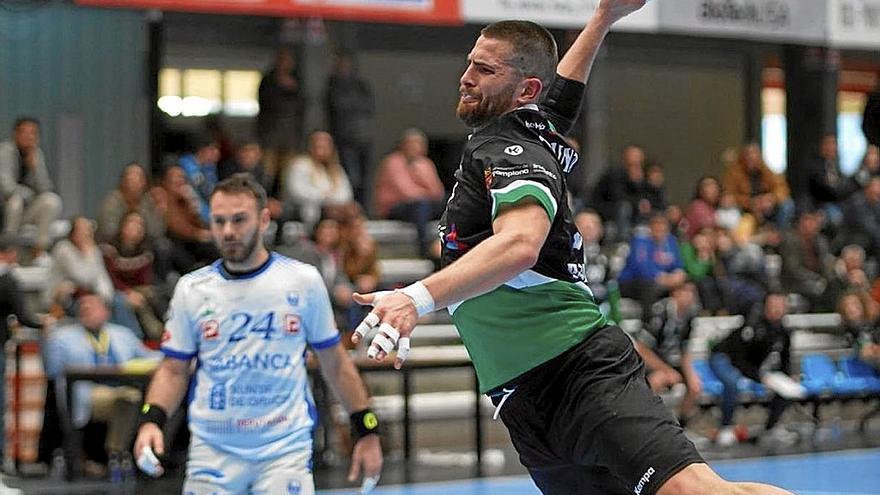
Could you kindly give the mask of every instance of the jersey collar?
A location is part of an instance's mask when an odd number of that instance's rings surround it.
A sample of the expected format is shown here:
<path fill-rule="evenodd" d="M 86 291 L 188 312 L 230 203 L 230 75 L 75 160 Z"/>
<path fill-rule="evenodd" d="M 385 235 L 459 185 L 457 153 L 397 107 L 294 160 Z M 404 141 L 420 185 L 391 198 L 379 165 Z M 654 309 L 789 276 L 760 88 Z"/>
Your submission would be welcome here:
<path fill-rule="evenodd" d="M 267 270 L 272 264 L 276 258 L 276 254 L 274 252 L 270 252 L 267 260 L 260 266 L 253 270 L 245 272 L 230 272 L 223 263 L 222 258 L 214 262 L 213 266 L 224 279 L 229 280 L 242 280 L 254 278 Z"/>

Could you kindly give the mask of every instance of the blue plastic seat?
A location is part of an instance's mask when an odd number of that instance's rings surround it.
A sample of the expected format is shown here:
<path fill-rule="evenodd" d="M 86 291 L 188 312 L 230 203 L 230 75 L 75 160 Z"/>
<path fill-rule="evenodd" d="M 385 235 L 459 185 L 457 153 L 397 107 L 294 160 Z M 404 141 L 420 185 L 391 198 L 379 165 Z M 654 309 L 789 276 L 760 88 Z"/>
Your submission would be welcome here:
<path fill-rule="evenodd" d="M 809 395 L 815 396 L 833 394 L 840 391 L 837 378 L 838 370 L 831 358 L 823 354 L 810 354 L 802 357 L 801 364 L 801 370 L 803 375 L 802 384 L 806 389 Z"/>
<path fill-rule="evenodd" d="M 845 358 L 840 361 L 840 367 L 844 378 L 850 381 L 854 387 L 858 387 L 860 391 L 873 392 L 880 391 L 880 377 L 877 370 L 867 363 L 857 358 L 852 357 L 850 358 Z"/>

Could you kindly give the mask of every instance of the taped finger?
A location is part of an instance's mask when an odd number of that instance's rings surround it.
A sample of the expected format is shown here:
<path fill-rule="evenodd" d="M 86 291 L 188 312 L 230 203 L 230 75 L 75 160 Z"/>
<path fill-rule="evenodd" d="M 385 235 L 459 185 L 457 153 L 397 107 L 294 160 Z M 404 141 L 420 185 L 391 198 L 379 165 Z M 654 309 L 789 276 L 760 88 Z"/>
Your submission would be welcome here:
<path fill-rule="evenodd" d="M 410 351 L 410 337 L 403 337 L 399 339 L 398 343 L 397 360 L 401 362 L 406 360 Z"/>
<path fill-rule="evenodd" d="M 389 323 L 382 323 L 379 327 L 379 332 L 385 334 L 392 342 L 392 343 L 396 344 L 400 336 L 400 332 Z"/>
<path fill-rule="evenodd" d="M 357 336 L 361 339 L 374 327 L 379 324 L 380 317 L 373 312 L 367 314 L 365 318 L 359 323 L 354 332 Z"/>
<path fill-rule="evenodd" d="M 382 333 L 378 333 L 374 338 L 371 345 L 371 349 L 377 347 L 378 349 L 383 351 L 387 354 L 393 350 L 396 343 Z"/>

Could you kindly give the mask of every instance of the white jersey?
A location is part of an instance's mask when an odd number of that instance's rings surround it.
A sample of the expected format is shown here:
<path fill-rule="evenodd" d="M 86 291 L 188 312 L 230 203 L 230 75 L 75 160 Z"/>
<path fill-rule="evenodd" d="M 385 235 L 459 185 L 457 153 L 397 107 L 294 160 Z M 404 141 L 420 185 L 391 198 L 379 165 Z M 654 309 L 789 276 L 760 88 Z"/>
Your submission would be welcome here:
<path fill-rule="evenodd" d="M 258 461 L 272 458 L 305 448 L 311 448 L 312 432 L 316 422 L 316 408 L 310 391 L 304 357 L 307 345 L 315 349 L 324 349 L 335 345 L 341 340 L 334 321 L 328 294 L 319 272 L 311 266 L 271 252 L 269 261 L 255 271 L 241 276 L 228 273 L 220 261 L 182 277 L 177 285 L 171 302 L 161 349 L 169 357 L 187 360 L 197 357 L 197 368 L 190 392 L 189 423 L 192 434 L 218 449 L 245 459 Z"/>

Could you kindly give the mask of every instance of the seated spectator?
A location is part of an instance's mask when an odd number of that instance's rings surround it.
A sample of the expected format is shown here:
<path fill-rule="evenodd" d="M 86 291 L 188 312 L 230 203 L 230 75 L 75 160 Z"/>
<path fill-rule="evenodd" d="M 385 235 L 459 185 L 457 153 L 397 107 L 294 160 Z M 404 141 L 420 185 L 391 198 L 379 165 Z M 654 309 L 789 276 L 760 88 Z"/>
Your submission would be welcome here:
<path fill-rule="evenodd" d="M 628 242 L 635 219 L 636 212 L 635 207 L 645 187 L 645 178 L 644 174 L 645 154 L 642 149 L 634 145 L 629 145 L 624 148 L 620 166 L 610 166 L 597 183 L 593 195 L 593 202 L 606 224 L 610 240 Z"/>
<path fill-rule="evenodd" d="M 186 180 L 183 170 L 178 165 L 166 168 L 160 187 L 154 188 L 151 192 L 165 212 L 166 234 L 171 244 L 170 255 L 172 267 L 180 273 L 185 273 L 206 265 L 219 258 L 219 252 L 214 244 L 208 225 L 199 214 L 199 205 L 192 188 Z"/>
<path fill-rule="evenodd" d="M 690 280 L 694 282 L 699 292 L 699 296 L 702 307 L 711 314 L 718 315 L 728 314 L 729 298 L 727 294 L 726 281 L 722 275 L 723 271 L 717 261 L 715 251 L 715 230 L 707 228 L 695 235 L 690 242 L 684 243 L 681 248 L 681 254 L 685 270 Z"/>
<path fill-rule="evenodd" d="M 665 184 L 665 179 L 662 166 L 657 162 L 652 161 L 647 164 L 645 168 L 645 180 L 643 189 L 637 204 L 639 224 L 646 223 L 650 216 L 656 212 L 666 212 L 668 207 L 670 206 L 666 197 Z M 677 225 L 677 222 L 673 223 L 671 221 L 671 225 Z"/>
<path fill-rule="evenodd" d="M 866 309 L 866 304 L 874 303 L 870 299 L 866 300 L 860 292 L 847 292 L 840 298 L 837 311 L 841 316 L 845 333 L 852 346 L 855 356 L 876 368 L 880 369 L 880 327 L 874 319 L 869 318 Z"/>
<path fill-rule="evenodd" d="M 625 265 L 618 278 L 622 296 L 638 300 L 644 313 L 650 310 L 651 305 L 667 294 L 669 290 L 685 282 L 687 276 L 684 270 L 678 246 L 675 239 L 669 232 L 669 226 L 664 215 L 659 213 L 652 215 L 649 224 L 650 233 L 648 236 L 638 235 L 632 240 L 629 253 Z"/>
<path fill-rule="evenodd" d="M 105 242 L 117 237 L 118 231 L 123 216 L 132 211 L 137 211 L 145 222 L 146 232 L 150 239 L 154 241 L 161 239 L 165 234 L 165 224 L 164 219 L 153 199 L 148 193 L 149 184 L 147 174 L 142 165 L 136 162 L 131 162 L 125 166 L 119 181 L 118 187 L 109 193 L 103 201 L 98 218 L 98 239 Z"/>
<path fill-rule="evenodd" d="M 77 302 L 77 320 L 73 323 L 61 326 L 49 332 L 45 345 L 44 361 L 46 374 L 56 384 L 56 397 L 63 405 L 66 400 L 65 370 L 69 368 L 88 369 L 111 366 L 123 366 L 137 359 L 147 359 L 158 363 L 161 356 L 158 352 L 147 349 L 129 328 L 108 322 L 109 313 L 102 297 L 96 294 L 82 293 Z M 75 428 L 83 428 L 88 422 L 102 422 L 108 425 L 105 447 L 112 460 L 130 459 L 128 452 L 137 423 L 138 409 L 142 402 L 141 391 L 127 386 L 100 385 L 91 382 L 79 381 L 73 387 L 72 408 L 68 413 Z"/>
<path fill-rule="evenodd" d="M 759 306 L 747 317 L 743 326 L 733 331 L 723 340 L 712 348 L 709 363 L 712 370 L 724 386 L 722 397 L 722 425 L 716 440 L 721 446 L 729 446 L 737 441 L 733 423 L 739 392 L 738 383 L 743 376 L 758 382 L 768 373 L 780 371 L 790 375 L 791 338 L 789 332 L 782 324 L 782 319 L 788 312 L 787 295 L 779 293 L 770 293 L 765 297 L 763 307 Z M 778 423 L 789 402 L 778 395 L 774 395 L 769 405 L 769 413 L 765 424 L 766 438 L 784 443 L 792 443 L 797 440 L 797 435 L 787 431 Z"/>
<path fill-rule="evenodd" d="M 598 303 L 606 302 L 609 294 L 608 284 L 613 277 L 610 272 L 609 259 L 603 251 L 600 243 L 603 237 L 603 224 L 600 216 L 593 210 L 585 210 L 576 215 L 574 221 L 583 241 L 584 261 L 584 267 L 587 283 Z"/>
<path fill-rule="evenodd" d="M 724 191 L 720 196 L 717 208 L 715 212 L 715 222 L 718 227 L 730 231 L 737 229 L 741 222 L 743 214 L 736 202 L 736 197 L 730 192 Z"/>
<path fill-rule="evenodd" d="M 835 230 L 843 224 L 844 217 L 841 206 L 857 189 L 857 182 L 852 178 L 848 177 L 841 171 L 839 162 L 837 137 L 833 134 L 828 134 L 823 137 L 817 153 L 806 164 L 804 171 L 807 186 L 806 197 L 802 199 L 807 208 L 821 209 L 824 213 L 826 222 L 829 228 Z"/>
<path fill-rule="evenodd" d="M 61 198 L 53 191 L 54 187 L 49 176 L 43 152 L 39 146 L 40 130 L 39 122 L 35 118 L 23 117 L 15 121 L 13 139 L 0 142 L 0 198 L 4 215 L 3 231 L 5 235 L 18 236 L 21 225 L 33 223 L 37 228 L 37 235 L 33 255 L 38 262 L 46 261 L 41 257 L 50 246 L 50 228 L 61 212 Z"/>
<path fill-rule="evenodd" d="M 146 233 L 146 223 L 138 211 L 132 211 L 124 215 L 117 230 L 118 234 L 109 242 L 100 245 L 106 267 L 117 293 L 123 295 L 135 314 L 148 339 L 159 340 L 164 329 L 163 323 L 159 320 L 158 315 L 164 315 L 166 306 L 163 302 L 158 287 L 154 285 L 155 278 L 154 265 L 155 257 Z"/>
<path fill-rule="evenodd" d="M 794 204 L 791 200 L 789 187 L 784 177 L 773 173 L 763 161 L 760 147 L 753 142 L 742 147 L 737 161 L 729 166 L 725 173 L 723 184 L 724 190 L 733 194 L 740 209 L 753 215 L 759 225 L 766 221 L 770 221 L 785 229 L 791 222 L 794 212 Z"/>
<path fill-rule="evenodd" d="M 110 304 L 112 309 L 111 321 L 131 329 L 141 337 L 143 332 L 131 307 L 123 295 L 116 292 L 107 270 L 100 250 L 94 239 L 94 225 L 92 220 L 79 216 L 73 219 L 68 237 L 59 241 L 52 250 L 52 275 L 49 285 L 50 304 L 57 304 L 67 312 L 71 310 L 76 297 L 82 293 L 94 293 L 103 298 L 105 303 Z"/>
<path fill-rule="evenodd" d="M 427 222 L 439 218 L 445 206 L 445 190 L 440 180 L 434 163 L 427 155 L 428 139 L 422 131 L 415 129 L 409 129 L 403 133 L 398 150 L 386 156 L 382 161 L 376 176 L 374 196 L 376 214 L 381 218 L 405 221 L 416 225 L 420 253 L 423 257 L 430 258 L 430 241 L 435 237 L 433 232 L 428 232 Z"/>
<path fill-rule="evenodd" d="M 210 210 L 208 202 L 211 193 L 218 180 L 217 164 L 220 157 L 220 151 L 217 142 L 209 135 L 198 135 L 195 141 L 194 152 L 182 155 L 178 162 L 185 175 L 186 179 L 193 188 L 199 209 L 199 213 L 205 223 L 210 223 Z"/>
<path fill-rule="evenodd" d="M 720 194 L 720 186 L 717 179 L 711 176 L 704 176 L 698 181 L 695 193 L 693 198 L 687 207 L 684 215 L 685 227 L 685 235 L 689 239 L 705 228 L 714 228 L 716 225 L 716 210 L 719 206 Z"/>
<path fill-rule="evenodd" d="M 784 290 L 800 294 L 808 300 L 812 311 L 830 310 L 833 303 L 829 304 L 825 297 L 833 259 L 827 239 L 821 234 L 822 214 L 815 211 L 804 211 L 799 218 L 796 229 L 786 234 L 781 247 L 782 265 L 781 282 Z"/>
<path fill-rule="evenodd" d="M 852 244 L 844 247 L 841 252 L 839 259 L 835 260 L 829 275 L 827 294 L 829 301 L 838 301 L 845 293 L 854 291 L 869 297 L 871 289 L 871 282 L 875 277 L 873 271 L 866 267 L 865 258 L 865 250 L 859 245 Z"/>
<path fill-rule="evenodd" d="M 308 136 L 308 153 L 295 157 L 288 167 L 285 182 L 286 195 L 285 202 L 287 208 L 292 207 L 297 213 L 299 218 L 308 226 L 313 226 L 323 217 L 342 220 L 356 211 L 357 206 L 353 199 L 352 187 L 341 165 L 331 135 L 324 131 L 315 131 Z"/>
<path fill-rule="evenodd" d="M 765 268 L 764 254 L 760 246 L 751 242 L 736 242 L 729 232 L 720 228 L 715 233 L 716 256 L 722 268 L 718 271 L 723 272 L 727 298 L 726 308 L 730 314 L 746 314 L 756 305 L 763 301 L 769 285 Z"/>
<path fill-rule="evenodd" d="M 366 228 L 366 218 L 361 214 L 351 218 L 342 225 L 342 265 L 344 273 L 353 286 L 354 291 L 363 294 L 375 292 L 380 286 L 380 275 L 377 244 Z M 361 321 L 369 311 L 369 307 L 351 303 L 349 307 L 348 322 L 353 323 Z"/>
<path fill-rule="evenodd" d="M 669 297 L 661 300 L 652 305 L 635 340 L 635 348 L 645 362 L 648 382 L 655 393 L 662 393 L 677 384 L 684 384 L 687 388 L 687 392 L 679 407 L 679 420 L 683 427 L 693 413 L 702 390 L 702 384 L 698 374 L 694 371 L 692 357 L 688 349 L 693 320 L 697 315 L 699 307 L 696 301 L 695 286 L 691 283 L 684 283 L 673 289 Z"/>
<path fill-rule="evenodd" d="M 880 148 L 875 145 L 868 145 L 864 156 L 857 171 L 853 176 L 859 187 L 864 187 L 872 176 L 880 175 Z"/>
<path fill-rule="evenodd" d="M 880 259 L 880 174 L 868 178 L 863 188 L 843 203 L 842 209 L 847 221 L 841 224 L 837 247 L 843 244 L 857 244 L 862 246 L 876 259 Z"/>
<path fill-rule="evenodd" d="M 220 181 L 236 173 L 246 173 L 250 175 L 268 191 L 275 191 L 274 178 L 269 177 L 266 173 L 262 162 L 263 156 L 262 148 L 256 140 L 245 142 L 238 146 L 232 159 L 221 162 L 218 166 L 218 177 Z M 268 197 L 267 204 L 272 218 L 280 218 L 282 213 L 282 203 L 274 197 Z"/>

